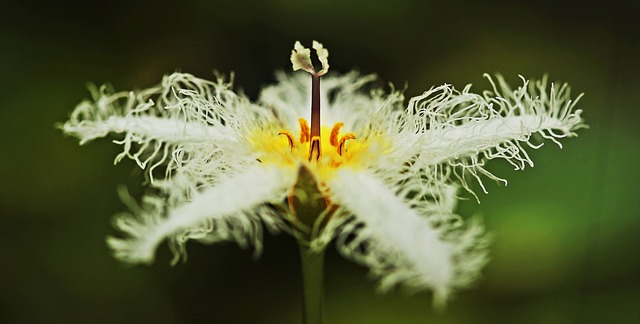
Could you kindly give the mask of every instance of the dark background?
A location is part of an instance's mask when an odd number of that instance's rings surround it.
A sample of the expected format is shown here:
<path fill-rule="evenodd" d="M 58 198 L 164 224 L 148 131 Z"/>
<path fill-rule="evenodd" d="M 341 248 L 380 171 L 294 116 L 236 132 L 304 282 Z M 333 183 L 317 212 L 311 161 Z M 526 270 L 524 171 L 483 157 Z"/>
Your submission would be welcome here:
<path fill-rule="evenodd" d="M 530 153 L 537 166 L 517 173 L 501 160 L 490 164 L 489 170 L 510 180 L 508 187 L 489 184 L 490 195 L 480 195 L 480 206 L 472 199 L 460 204 L 461 215 L 481 214 L 496 237 L 484 278 L 472 289 L 458 293 L 443 316 L 434 314 L 429 293 L 406 296 L 399 291 L 380 296 L 363 268 L 338 256 L 330 246 L 326 271 L 326 323 L 640 323 L 640 172 L 638 166 L 640 63 L 639 2 L 619 0 L 571 4 L 545 0 L 526 5 L 511 1 L 371 1 L 162 1 L 37 2 L 1 0 L 0 11 L 0 322 L 135 322 L 298 323 L 300 316 L 300 278 L 296 242 L 288 235 L 266 236 L 264 254 L 257 260 L 234 244 L 208 246 L 188 244 L 189 261 L 171 268 L 168 247 L 160 246 L 157 261 L 151 266 L 126 267 L 112 258 L 103 239 L 115 231 L 109 222 L 113 214 L 126 209 L 115 190 L 124 183 L 136 197 L 143 193 L 141 173 L 131 160 L 112 166 L 119 147 L 103 139 L 81 148 L 74 139 L 64 137 L 53 125 L 64 121 L 75 105 L 89 96 L 85 82 L 111 83 L 117 89 L 144 88 L 158 83 L 163 75 L 177 70 L 212 79 L 214 69 L 224 72 L 236 71 L 236 85 L 255 99 L 261 87 L 274 81 L 274 70 L 290 70 L 289 55 L 295 39 L 307 45 L 316 38 L 330 50 L 331 72 L 363 71 L 401 87 L 408 81 L 407 97 L 415 96 L 432 86 L 450 82 L 459 88 L 471 82 L 477 92 L 489 88 L 481 73 L 501 73 L 515 86 L 518 74 L 535 79 L 548 72 L 551 79 L 570 82 L 575 94 L 586 93 L 579 106 L 591 128 L 566 141 L 562 150 L 550 143 Z"/>

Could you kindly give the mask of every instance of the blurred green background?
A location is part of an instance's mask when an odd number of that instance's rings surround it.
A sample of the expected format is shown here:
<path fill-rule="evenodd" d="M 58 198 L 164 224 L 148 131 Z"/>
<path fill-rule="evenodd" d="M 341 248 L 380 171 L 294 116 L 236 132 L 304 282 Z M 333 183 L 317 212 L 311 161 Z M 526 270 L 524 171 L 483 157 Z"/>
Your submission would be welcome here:
<path fill-rule="evenodd" d="M 576 94 L 587 93 L 579 105 L 591 128 L 566 141 L 562 150 L 550 143 L 530 153 L 537 166 L 515 173 L 505 162 L 495 161 L 488 169 L 510 180 L 508 187 L 488 183 L 489 195 L 480 195 L 481 205 L 471 199 L 460 204 L 461 215 L 482 214 L 495 237 L 491 260 L 476 288 L 460 292 L 443 315 L 434 314 L 429 293 L 406 296 L 399 291 L 379 296 L 363 268 L 340 257 L 331 246 L 326 267 L 326 323 L 640 323 L 640 193 L 638 159 L 640 91 L 640 6 L 637 1 L 607 0 L 596 5 L 559 3 L 545 0 L 526 5 L 510 1 L 330 1 L 279 0 L 261 1 L 162 1 L 40 2 L 1 0 L 0 7 L 0 322 L 298 323 L 300 316 L 300 278 L 296 243 L 289 235 L 266 235 L 264 254 L 257 260 L 234 244 L 208 246 L 189 244 L 189 261 L 171 268 L 168 248 L 163 245 L 153 266 L 126 267 L 113 259 L 105 245 L 105 236 L 116 233 L 109 222 L 113 214 L 126 209 L 116 194 L 117 185 L 125 184 L 136 197 L 143 193 L 141 174 L 130 160 L 112 166 L 119 148 L 104 139 L 79 148 L 76 140 L 64 137 L 53 124 L 64 121 L 75 105 L 89 95 L 84 84 L 110 82 L 117 89 L 144 88 L 158 83 L 163 75 L 177 70 L 213 79 L 213 70 L 236 72 L 236 85 L 255 99 L 261 87 L 274 81 L 273 72 L 290 68 L 288 57 L 294 41 L 320 40 L 330 49 L 332 71 L 345 72 L 355 68 L 402 87 L 408 81 L 407 96 L 416 96 L 433 85 L 451 83 L 460 88 L 472 82 L 476 91 L 489 88 L 481 73 L 501 72 L 515 86 L 518 74 L 534 79 L 548 72 L 551 79 L 570 82 Z"/>

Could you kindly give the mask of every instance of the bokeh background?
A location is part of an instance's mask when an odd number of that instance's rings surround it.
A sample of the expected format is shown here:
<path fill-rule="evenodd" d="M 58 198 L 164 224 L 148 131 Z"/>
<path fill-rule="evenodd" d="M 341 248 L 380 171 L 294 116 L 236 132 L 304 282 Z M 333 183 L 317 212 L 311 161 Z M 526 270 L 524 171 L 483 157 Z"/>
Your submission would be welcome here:
<path fill-rule="evenodd" d="M 89 96 L 85 83 L 111 83 L 117 90 L 154 86 L 164 74 L 181 71 L 212 79 L 214 70 L 236 73 L 236 85 L 255 99 L 261 87 L 274 81 L 274 71 L 290 69 L 289 56 L 294 41 L 320 40 L 330 49 L 332 72 L 378 73 L 381 79 L 402 87 L 407 81 L 406 96 L 415 96 L 432 86 L 450 82 L 459 88 L 471 82 L 477 91 L 489 88 L 481 74 L 500 72 L 515 85 L 519 74 L 533 79 L 548 73 L 551 79 L 569 82 L 576 93 L 586 93 L 580 104 L 590 128 L 565 141 L 562 150 L 550 143 L 530 153 L 537 166 L 515 173 L 505 162 L 495 161 L 488 169 L 510 181 L 507 187 L 487 182 L 490 193 L 461 203 L 459 212 L 466 217 L 480 213 L 495 236 L 491 261 L 475 288 L 458 293 L 445 314 L 434 314 L 429 293 L 407 296 L 399 291 L 379 296 L 365 269 L 340 257 L 329 247 L 326 271 L 326 323 L 640 323 L 640 173 L 638 164 L 640 68 L 639 2 L 615 0 L 572 4 L 543 0 L 527 5 L 514 1 L 337 1 L 274 0 L 266 1 L 13 1 L 0 0 L 0 323 L 16 322 L 299 323 L 301 287 L 296 243 L 289 235 L 265 236 L 265 253 L 258 259 L 233 244 L 210 246 L 189 244 L 189 262 L 171 267 L 169 250 L 163 245 L 153 266 L 126 267 L 113 259 L 105 245 L 105 236 L 116 234 L 109 222 L 113 214 L 126 209 L 115 188 L 125 184 L 136 197 L 143 193 L 142 177 L 133 162 L 112 163 L 120 148 L 103 139 L 82 147 L 53 127 L 64 120 L 76 104 Z"/>

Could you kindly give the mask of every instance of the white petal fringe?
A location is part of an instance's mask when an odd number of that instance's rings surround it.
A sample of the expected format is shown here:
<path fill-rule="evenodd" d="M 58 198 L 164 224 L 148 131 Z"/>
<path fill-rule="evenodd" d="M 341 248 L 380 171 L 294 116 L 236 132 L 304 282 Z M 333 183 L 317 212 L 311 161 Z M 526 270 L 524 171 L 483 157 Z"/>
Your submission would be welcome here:
<path fill-rule="evenodd" d="M 404 199 L 398 196 L 384 183 L 365 171 L 358 171 L 344 168 L 328 185 L 336 202 L 352 213 L 356 220 L 350 228 L 348 223 L 342 230 L 344 232 L 338 240 L 339 249 L 347 256 L 369 266 L 373 274 L 381 278 L 381 289 L 386 289 L 398 283 L 403 283 L 411 287 L 419 289 L 429 288 L 434 291 L 434 302 L 439 305 L 443 305 L 452 288 L 465 285 L 476 278 L 480 270 L 486 261 L 486 245 L 483 241 L 483 228 L 478 224 L 473 224 L 463 231 L 459 229 L 455 230 L 442 221 L 442 215 L 434 215 L 433 220 L 418 214 L 404 203 Z"/>
<path fill-rule="evenodd" d="M 145 209 L 134 211 L 135 215 L 127 215 L 116 218 L 115 223 L 117 228 L 128 235 L 124 238 L 108 238 L 108 244 L 114 251 L 115 256 L 124 261 L 132 263 L 149 263 L 153 261 L 155 249 L 163 240 L 170 237 L 177 238 L 179 244 L 183 244 L 189 237 L 202 238 L 206 236 L 207 229 L 211 231 L 220 226 L 217 222 L 232 222 L 235 226 L 234 230 L 238 231 L 245 227 L 246 231 L 253 232 L 254 222 L 247 222 L 246 218 L 254 212 L 260 210 L 261 205 L 270 202 L 280 202 L 285 198 L 294 180 L 294 174 L 289 172 L 285 169 L 260 164 L 248 169 L 242 173 L 221 181 L 217 186 L 206 189 L 200 193 L 195 194 L 190 201 L 174 208 L 162 205 L 163 200 L 159 197 L 150 197 Z M 176 253 L 183 249 L 179 246 L 173 248 Z M 167 216 L 162 215 L 167 210 Z"/>

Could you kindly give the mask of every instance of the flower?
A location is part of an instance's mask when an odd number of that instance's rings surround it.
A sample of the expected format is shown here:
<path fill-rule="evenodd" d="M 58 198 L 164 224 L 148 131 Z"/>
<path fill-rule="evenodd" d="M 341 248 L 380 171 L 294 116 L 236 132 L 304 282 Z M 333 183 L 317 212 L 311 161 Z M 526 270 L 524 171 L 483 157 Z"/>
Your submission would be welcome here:
<path fill-rule="evenodd" d="M 430 289 L 441 303 L 454 290 L 467 286 L 478 277 L 487 260 L 488 239 L 479 220 L 464 221 L 454 213 L 459 187 L 472 193 L 468 179 L 476 179 L 484 192 L 481 176 L 502 181 L 484 168 L 486 161 L 501 157 L 519 170 L 534 165 L 524 147 L 537 148 L 541 139 L 557 140 L 571 135 L 584 124 L 567 85 L 548 87 L 546 77 L 534 83 L 522 78 L 524 84 L 513 91 L 500 76 L 488 79 L 492 90 L 474 95 L 469 84 L 460 91 L 449 85 L 437 86 L 410 100 L 405 108 L 402 92 L 392 89 L 389 93 L 372 86 L 375 76 L 354 73 L 321 78 L 328 72 L 328 51 L 318 42 L 312 43 L 323 68 L 317 73 L 310 59 L 310 50 L 296 42 L 291 58 L 294 70 L 301 69 L 311 74 L 311 83 L 304 73 L 278 75 L 278 84 L 264 88 L 256 104 L 232 89 L 222 76 L 215 83 L 182 73 L 168 74 L 158 86 L 138 91 L 114 92 L 107 87 L 92 89 L 94 100 L 80 103 L 62 127 L 63 131 L 79 138 L 81 144 L 109 134 L 120 134 L 123 151 L 114 161 L 129 157 L 143 169 L 153 192 L 143 197 L 141 206 L 132 203 L 131 212 L 115 217 L 115 225 L 125 237 L 107 239 L 117 258 L 130 263 L 152 263 L 156 247 L 166 239 L 175 256 L 174 262 L 185 254 L 185 242 L 190 239 L 211 243 L 230 239 L 242 246 L 253 245 L 259 253 L 263 228 L 290 232 L 312 249 L 321 250 L 333 239 L 342 255 L 368 266 L 385 290 L 400 283 L 417 290 Z"/>

